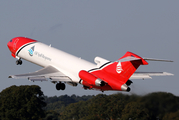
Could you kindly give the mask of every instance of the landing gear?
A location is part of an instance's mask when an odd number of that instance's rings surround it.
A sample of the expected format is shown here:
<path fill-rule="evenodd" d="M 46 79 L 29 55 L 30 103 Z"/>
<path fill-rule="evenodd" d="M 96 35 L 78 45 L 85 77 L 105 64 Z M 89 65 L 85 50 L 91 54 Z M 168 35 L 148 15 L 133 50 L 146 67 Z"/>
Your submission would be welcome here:
<path fill-rule="evenodd" d="M 56 85 L 56 89 L 59 90 L 65 90 L 66 87 L 65 84 L 60 82 L 61 83 L 57 83 Z"/>
<path fill-rule="evenodd" d="M 16 61 L 16 65 L 22 65 L 22 61 L 23 60 L 19 59 Z"/>

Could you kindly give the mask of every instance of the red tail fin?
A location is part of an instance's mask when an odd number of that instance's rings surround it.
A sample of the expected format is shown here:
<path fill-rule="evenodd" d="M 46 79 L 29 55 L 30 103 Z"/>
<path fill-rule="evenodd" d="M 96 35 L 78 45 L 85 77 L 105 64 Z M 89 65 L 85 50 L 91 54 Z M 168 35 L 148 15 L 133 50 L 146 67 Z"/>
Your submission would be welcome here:
<path fill-rule="evenodd" d="M 128 51 L 125 55 L 116 61 L 114 62 L 107 63 L 104 65 L 100 67 L 100 69 L 92 71 L 91 72 L 91 73 L 100 78 L 106 82 L 111 86 L 113 90 L 120 90 L 122 89 L 118 87 L 124 84 L 128 81 L 131 76 L 136 70 L 140 65 L 146 65 L 148 64 L 144 59 L 137 55 L 133 53 L 129 52 Z"/>
<path fill-rule="evenodd" d="M 122 80 L 125 84 L 127 81 L 136 70 L 140 65 L 148 65 L 148 64 L 144 59 L 137 55 L 133 53 L 129 52 L 126 53 L 126 54 L 117 61 L 116 70 L 117 73 L 119 73 L 115 76 L 119 76 L 122 77 Z"/>

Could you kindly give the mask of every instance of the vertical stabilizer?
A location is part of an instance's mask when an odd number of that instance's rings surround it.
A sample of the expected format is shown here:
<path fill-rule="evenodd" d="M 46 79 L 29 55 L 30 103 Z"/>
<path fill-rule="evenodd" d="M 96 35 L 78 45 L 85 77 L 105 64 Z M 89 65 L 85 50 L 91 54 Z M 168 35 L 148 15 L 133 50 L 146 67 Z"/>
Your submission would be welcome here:
<path fill-rule="evenodd" d="M 122 89 L 123 87 L 121 86 L 125 86 L 126 83 L 132 75 L 137 69 L 140 65 L 148 65 L 148 64 L 144 59 L 137 55 L 133 53 L 129 52 L 128 51 L 125 55 L 116 61 L 114 62 L 109 62 L 109 63 L 104 65 L 100 67 L 100 69 L 92 71 L 90 72 L 93 74 L 99 78 L 100 78 L 110 85 L 110 87 L 111 85 L 113 90 L 124 90 Z"/>

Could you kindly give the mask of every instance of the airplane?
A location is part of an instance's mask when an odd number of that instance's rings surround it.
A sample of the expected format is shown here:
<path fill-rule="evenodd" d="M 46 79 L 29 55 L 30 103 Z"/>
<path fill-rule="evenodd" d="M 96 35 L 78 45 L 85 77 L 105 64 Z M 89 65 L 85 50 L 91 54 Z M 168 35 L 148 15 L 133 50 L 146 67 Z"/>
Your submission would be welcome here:
<path fill-rule="evenodd" d="M 136 72 L 137 68 L 141 65 L 148 65 L 147 60 L 156 61 L 172 62 L 174 61 L 159 59 L 147 58 L 143 58 L 133 53 L 128 51 L 124 56 L 117 60 L 113 62 L 100 57 L 95 57 L 94 62 L 96 63 L 92 63 L 80 58 L 67 53 L 42 43 L 36 40 L 31 39 L 26 37 L 15 37 L 9 41 L 7 45 L 10 51 L 12 56 L 17 59 L 16 64 L 21 65 L 23 59 L 30 62 L 42 67 L 42 69 L 35 72 L 25 74 L 15 75 L 10 75 L 9 78 L 13 78 L 17 79 L 21 78 L 25 78 L 31 81 L 46 81 L 50 80 L 51 82 L 56 84 L 56 90 L 65 90 L 66 86 L 65 83 L 73 86 L 77 86 L 78 84 L 82 84 L 84 89 L 94 90 L 93 89 L 103 91 L 101 92 L 110 90 L 115 91 L 125 91 L 129 92 L 131 90 L 129 86 L 134 82 L 130 81 L 133 79 L 150 79 L 154 76 L 161 76 L 174 75 L 167 72 Z"/>

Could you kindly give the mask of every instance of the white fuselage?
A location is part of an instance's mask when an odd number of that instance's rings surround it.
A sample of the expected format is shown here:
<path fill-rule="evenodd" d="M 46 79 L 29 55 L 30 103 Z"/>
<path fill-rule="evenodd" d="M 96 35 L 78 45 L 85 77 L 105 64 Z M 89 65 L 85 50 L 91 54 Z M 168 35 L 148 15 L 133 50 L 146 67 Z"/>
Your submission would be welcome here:
<path fill-rule="evenodd" d="M 87 70 L 87 71 L 93 68 L 96 68 L 97 66 L 97 65 L 82 59 L 67 53 L 52 47 L 39 42 L 35 42 L 35 43 L 25 46 L 21 46 L 23 47 L 19 48 L 20 52 L 17 55 L 18 57 L 26 60 L 33 63 L 43 67 L 52 66 L 54 67 L 64 74 L 68 76 L 72 79 L 73 82 L 79 82 L 80 79 L 78 73 L 82 70 Z M 31 49 L 31 55 L 29 52 Z"/>

